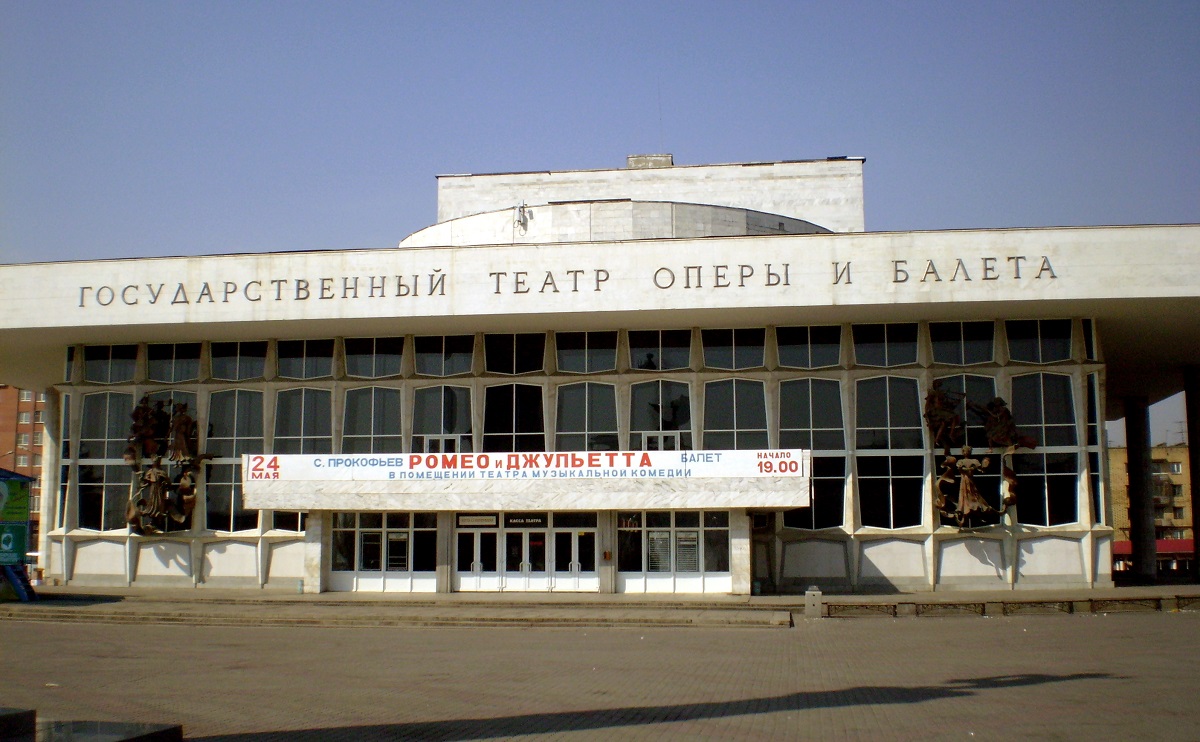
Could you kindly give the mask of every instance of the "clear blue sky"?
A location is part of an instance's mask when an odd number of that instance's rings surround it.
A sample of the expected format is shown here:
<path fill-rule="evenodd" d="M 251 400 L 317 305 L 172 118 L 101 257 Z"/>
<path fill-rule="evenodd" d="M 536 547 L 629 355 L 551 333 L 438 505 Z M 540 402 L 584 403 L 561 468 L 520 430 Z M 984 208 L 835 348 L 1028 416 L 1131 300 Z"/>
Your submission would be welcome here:
<path fill-rule="evenodd" d="M 1200 221 L 1200 2 L 644 2 L 37 2 L 2 0 L 0 15 L 0 262 L 389 246 L 435 219 L 435 174 L 622 166 L 625 154 L 666 151 L 684 164 L 865 155 L 868 229 L 881 230 Z"/>
<path fill-rule="evenodd" d="M 1200 2 L 699 2 L 229 2 L 0 0 L 0 263 L 230 252 L 387 247 L 435 220 L 435 174 L 614 167 L 629 153 L 670 152 L 683 164 L 865 155 L 868 230 L 1061 225 L 1200 222 Z"/>

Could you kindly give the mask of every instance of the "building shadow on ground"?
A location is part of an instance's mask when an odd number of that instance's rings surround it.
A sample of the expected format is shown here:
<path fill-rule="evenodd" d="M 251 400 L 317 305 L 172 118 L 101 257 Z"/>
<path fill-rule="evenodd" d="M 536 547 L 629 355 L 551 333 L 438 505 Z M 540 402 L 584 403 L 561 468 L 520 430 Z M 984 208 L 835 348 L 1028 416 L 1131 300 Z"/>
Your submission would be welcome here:
<path fill-rule="evenodd" d="M 1077 673 L 1065 675 L 1024 674 L 953 680 L 937 685 L 913 686 L 864 686 L 828 691 L 813 691 L 730 701 L 525 714 L 499 717 L 247 733 L 187 738 L 209 742 L 265 742 L 284 739 L 305 742 L 335 739 L 372 740 L 416 739 L 475 740 L 505 738 L 520 735 L 560 733 L 576 731 L 617 730 L 651 724 L 868 705 L 909 704 L 974 696 L 984 691 L 1083 680 L 1120 678 L 1107 673 Z"/>

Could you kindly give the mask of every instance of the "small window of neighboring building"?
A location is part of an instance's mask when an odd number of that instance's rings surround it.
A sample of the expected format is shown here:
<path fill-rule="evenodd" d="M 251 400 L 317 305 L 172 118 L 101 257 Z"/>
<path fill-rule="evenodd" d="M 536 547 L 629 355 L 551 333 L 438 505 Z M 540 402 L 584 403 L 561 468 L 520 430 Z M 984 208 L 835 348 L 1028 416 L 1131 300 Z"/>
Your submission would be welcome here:
<path fill-rule="evenodd" d="M 1182 474 L 1182 462 L 1170 462 L 1170 473 L 1177 475 Z"/>
<path fill-rule="evenodd" d="M 23 411 L 18 413 L 18 424 L 25 425 L 31 424 L 32 418 L 32 413 L 27 411 Z"/>
<path fill-rule="evenodd" d="M 29 402 L 33 401 L 33 392 L 30 390 L 25 390 L 23 389 L 19 391 L 19 401 L 25 402 Z"/>

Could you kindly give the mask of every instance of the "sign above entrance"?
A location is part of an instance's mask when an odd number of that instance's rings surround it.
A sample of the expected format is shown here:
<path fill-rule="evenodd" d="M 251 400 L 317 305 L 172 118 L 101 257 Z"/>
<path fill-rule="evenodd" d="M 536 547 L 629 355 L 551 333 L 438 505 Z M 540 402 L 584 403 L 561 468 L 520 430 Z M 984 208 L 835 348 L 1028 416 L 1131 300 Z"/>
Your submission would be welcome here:
<path fill-rule="evenodd" d="M 811 451 L 794 450 L 651 451 L 528 453 L 432 453 L 345 455 L 247 455 L 243 457 L 243 481 L 353 481 L 567 479 L 610 479 L 805 478 L 811 477 Z"/>

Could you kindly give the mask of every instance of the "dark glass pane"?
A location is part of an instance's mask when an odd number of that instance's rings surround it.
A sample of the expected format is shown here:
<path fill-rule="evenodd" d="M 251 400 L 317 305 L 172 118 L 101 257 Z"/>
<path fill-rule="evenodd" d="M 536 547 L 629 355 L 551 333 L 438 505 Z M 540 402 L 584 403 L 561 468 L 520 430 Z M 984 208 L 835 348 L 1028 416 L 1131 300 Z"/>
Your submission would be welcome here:
<path fill-rule="evenodd" d="M 306 341 L 306 356 L 304 370 L 305 378 L 320 378 L 332 376 L 332 363 L 334 344 L 332 339 Z"/>
<path fill-rule="evenodd" d="M 911 379 L 890 377 L 888 381 L 889 391 L 889 419 L 891 427 L 920 427 L 922 423 L 921 410 L 917 379 Z"/>
<path fill-rule="evenodd" d="M 661 350 L 662 354 L 660 366 L 660 370 L 686 369 L 690 367 L 691 330 L 670 330 L 661 332 Z"/>
<path fill-rule="evenodd" d="M 811 447 L 815 450 L 840 450 L 845 448 L 844 432 L 842 430 L 828 431 L 818 431 L 813 432 Z"/>
<path fill-rule="evenodd" d="M 704 439 L 704 447 L 708 450 L 737 450 L 736 439 L 734 432 L 705 432 Z"/>
<path fill-rule="evenodd" d="M 557 350 L 557 363 L 559 371 L 568 372 L 583 373 L 587 371 L 587 361 L 586 332 L 561 332 L 556 334 L 555 338 Z"/>
<path fill-rule="evenodd" d="M 819 368 L 839 365 L 840 359 L 841 326 L 816 326 L 809 328 L 810 336 L 811 368 Z"/>
<path fill-rule="evenodd" d="M 855 465 L 857 473 L 859 477 L 885 477 L 889 476 L 891 471 L 890 464 L 890 458 L 885 456 L 860 456 L 855 458 Z"/>
<path fill-rule="evenodd" d="M 445 349 L 444 354 L 444 376 L 450 376 L 468 373 L 471 371 L 473 358 L 474 336 L 470 335 L 460 335 L 456 336 L 448 336 L 444 338 Z"/>
<path fill-rule="evenodd" d="M 578 552 L 577 556 L 580 572 L 594 572 L 596 569 L 596 534 L 590 532 L 578 534 Z"/>
<path fill-rule="evenodd" d="M 287 341 L 282 340 L 277 343 L 278 363 L 278 373 L 280 377 L 297 379 L 304 378 L 304 341 L 295 340 Z"/>
<path fill-rule="evenodd" d="M 373 404 L 373 425 L 372 432 L 376 435 L 400 435 L 402 430 L 401 419 L 401 393 L 399 389 L 387 388 L 375 388 Z"/>
<path fill-rule="evenodd" d="M 631 385 L 631 429 L 637 431 L 656 431 L 660 429 L 660 415 L 659 386 L 660 382 L 654 381 Z"/>
<path fill-rule="evenodd" d="M 545 334 L 538 333 L 536 334 L 520 334 L 515 337 L 515 373 L 521 374 L 543 371 L 545 359 Z"/>
<path fill-rule="evenodd" d="M 304 393 L 304 435 L 308 437 L 327 437 L 332 435 L 331 424 L 331 392 L 327 390 L 307 389 Z"/>
<path fill-rule="evenodd" d="M 929 329 L 934 361 L 941 364 L 960 365 L 964 364 L 962 334 L 963 329 L 961 323 L 953 322 L 941 323 L 935 322 L 929 324 Z"/>
<path fill-rule="evenodd" d="M 1043 420 L 1042 406 L 1041 375 L 1029 375 L 1012 378 L 1013 399 L 1011 407 L 1014 419 L 1017 425 L 1026 428 L 1040 426 Z"/>
<path fill-rule="evenodd" d="M 475 537 L 473 532 L 459 532 L 457 535 L 457 555 L 456 553 L 457 570 L 463 572 L 467 572 L 472 571 L 475 551 Z M 414 552 L 414 562 L 417 556 Z"/>
<path fill-rule="evenodd" d="M 735 380 L 735 418 L 737 430 L 767 428 L 764 388 L 764 382 L 744 380 Z"/>
<path fill-rule="evenodd" d="M 485 406 L 484 433 L 513 433 L 514 392 L 515 387 L 511 385 L 487 387 L 485 391 Z"/>
<path fill-rule="evenodd" d="M 731 430 L 735 427 L 734 422 L 734 387 L 733 380 L 718 381 L 705 384 L 705 430 Z"/>
<path fill-rule="evenodd" d="M 555 512 L 553 515 L 553 525 L 557 528 L 595 528 L 597 525 L 597 514 L 594 512 Z"/>
<path fill-rule="evenodd" d="M 734 369 L 760 368 L 764 365 L 765 330 L 760 327 L 734 330 L 735 347 L 734 352 Z"/>
<path fill-rule="evenodd" d="M 855 353 L 855 360 L 857 364 L 871 366 L 886 366 L 885 343 L 885 326 L 881 324 L 871 324 L 869 325 L 854 325 L 852 329 Z"/>
<path fill-rule="evenodd" d="M 593 332 L 588 334 L 588 359 L 587 370 L 593 373 L 616 370 L 616 349 L 618 332 Z"/>
<path fill-rule="evenodd" d="M 611 385 L 588 383 L 588 431 L 596 431 L 605 432 L 617 430 L 615 387 Z"/>
<path fill-rule="evenodd" d="M 1010 359 L 1017 361 L 1036 363 L 1041 361 L 1038 334 L 1038 320 L 1009 320 L 1005 323 Z"/>
<path fill-rule="evenodd" d="M 278 392 L 276 407 L 275 436 L 285 436 L 294 437 L 302 435 L 303 397 L 304 390 L 286 390 Z"/>
<path fill-rule="evenodd" d="M 562 386 L 558 387 L 557 412 L 557 430 L 561 432 L 582 432 L 587 430 L 586 420 L 587 402 L 587 390 L 584 384 Z"/>
<path fill-rule="evenodd" d="M 735 435 L 735 448 L 738 450 L 765 450 L 769 448 L 767 431 L 738 431 Z"/>
<path fill-rule="evenodd" d="M 843 428 L 840 392 L 840 382 L 832 380 L 812 380 L 812 424 L 814 428 L 835 428 L 839 429 Z"/>
<path fill-rule="evenodd" d="M 993 350 L 994 324 L 990 322 L 967 322 L 962 325 L 963 341 L 963 363 L 968 364 L 986 363 L 993 360 Z"/>
<path fill-rule="evenodd" d="M 646 513 L 646 526 L 653 528 L 665 528 L 671 526 L 671 513 L 668 511 L 651 511 Z"/>
<path fill-rule="evenodd" d="M 412 533 L 412 553 L 411 558 L 412 572 L 432 572 L 436 570 L 437 554 L 437 531 L 418 531 Z M 471 534 L 461 534 L 470 537 Z"/>
<path fill-rule="evenodd" d="M 1044 407 L 1044 420 L 1046 424 L 1074 424 L 1075 418 L 1073 399 L 1073 383 L 1071 377 L 1057 374 L 1046 374 L 1042 376 Z"/>
<path fill-rule="evenodd" d="M 332 561 L 332 571 L 355 571 L 355 532 L 348 530 L 333 531 L 331 539 Z"/>
<path fill-rule="evenodd" d="M 797 430 L 781 430 L 779 447 L 782 449 L 809 449 L 813 448 L 813 437 L 811 432 L 807 430 L 795 431 Z"/>
<path fill-rule="evenodd" d="M 916 449 L 924 447 L 922 435 L 922 430 L 918 428 L 900 429 L 902 428 L 893 428 L 890 432 L 890 447 L 898 449 Z"/>
<path fill-rule="evenodd" d="M 224 380 L 236 380 L 238 372 L 238 343 L 232 342 L 213 342 L 210 347 L 212 372 L 213 378 Z"/>
<path fill-rule="evenodd" d="M 924 473 L 924 456 L 895 456 L 891 458 L 891 472 L 893 476 L 898 476 L 921 477 Z"/>
<path fill-rule="evenodd" d="M 617 567 L 619 572 L 643 572 L 642 555 L 642 530 L 618 530 L 617 539 L 618 543 L 617 556 Z"/>
<path fill-rule="evenodd" d="M 729 515 L 728 511 L 704 511 L 704 526 L 707 528 L 728 528 L 729 524 Z"/>
<path fill-rule="evenodd" d="M 700 523 L 700 512 L 696 511 L 679 511 L 675 513 L 675 525 L 678 527 L 699 527 Z"/>
<path fill-rule="evenodd" d="M 705 530 L 704 535 L 704 571 L 709 572 L 729 572 L 729 531 L 723 530 Z"/>
<path fill-rule="evenodd" d="M 780 429 L 811 428 L 810 414 L 810 380 L 805 380 L 784 381 L 780 385 Z"/>
<path fill-rule="evenodd" d="M 891 528 L 890 482 L 886 479 L 861 479 L 858 484 L 860 513 L 863 526 L 886 528 Z"/>
<path fill-rule="evenodd" d="M 272 515 L 272 526 L 274 530 L 300 531 L 300 513 L 293 511 L 275 511 Z"/>
<path fill-rule="evenodd" d="M 515 406 L 515 433 L 544 433 L 543 400 L 541 387 L 528 385 L 515 385 L 514 390 Z"/>
<path fill-rule="evenodd" d="M 417 374 L 431 376 L 444 376 L 443 347 L 444 338 L 436 336 L 414 337 L 415 369 Z"/>
<path fill-rule="evenodd" d="M 814 479 L 812 483 L 812 515 L 814 528 L 829 528 L 841 526 L 843 521 L 844 499 L 844 479 Z M 844 466 L 843 460 L 837 459 L 837 461 Z"/>
<path fill-rule="evenodd" d="M 781 366 L 796 368 L 811 368 L 809 349 L 809 327 L 777 327 L 776 332 L 778 358 Z"/>
<path fill-rule="evenodd" d="M 359 569 L 363 571 L 380 571 L 382 567 L 382 534 L 377 532 L 360 533 L 360 564 Z"/>
<path fill-rule="evenodd" d="M 733 345 L 734 339 L 732 330 L 702 330 L 702 338 L 704 357 L 704 365 L 709 368 L 724 369 L 734 369 Z"/>
<path fill-rule="evenodd" d="M 1041 338 L 1041 362 L 1046 363 L 1071 359 L 1071 336 L 1072 324 L 1071 320 L 1042 320 L 1040 324 Z"/>
<path fill-rule="evenodd" d="M 1091 319 L 1084 319 L 1081 321 L 1085 351 L 1085 360 L 1093 361 L 1097 359 L 1095 347 L 1095 337 L 1093 323 Z"/>
<path fill-rule="evenodd" d="M 376 376 L 374 359 L 375 347 L 375 341 L 371 338 L 346 338 L 344 342 L 345 353 L 346 373 L 350 376 L 370 378 Z"/>
<path fill-rule="evenodd" d="M 917 354 L 918 325 L 913 323 L 887 325 L 886 331 L 887 337 L 887 364 L 891 366 L 911 364 L 916 362 Z"/>
<path fill-rule="evenodd" d="M 660 337 L 659 331 L 641 331 L 628 331 L 628 341 L 630 349 L 630 363 L 633 368 L 643 370 L 661 370 L 663 362 L 659 345 Z"/>
<path fill-rule="evenodd" d="M 892 484 L 893 512 L 893 528 L 901 528 L 920 525 L 921 521 L 922 489 L 923 479 L 893 479 Z"/>
<path fill-rule="evenodd" d="M 888 425 L 887 378 L 876 378 L 857 381 L 856 420 L 858 428 L 884 428 Z"/>
<path fill-rule="evenodd" d="M 488 372 L 510 374 L 514 373 L 514 351 L 515 343 L 513 335 L 502 335 L 490 334 L 485 336 L 485 367 Z"/>
<path fill-rule="evenodd" d="M 661 417 L 662 429 L 667 431 L 686 430 L 690 424 L 690 404 L 687 384 L 683 382 L 663 381 L 661 385 L 662 400 Z"/>

